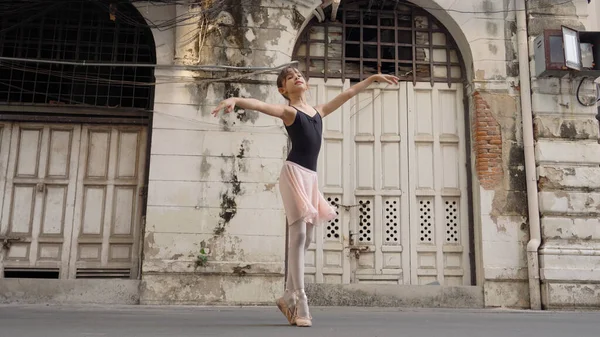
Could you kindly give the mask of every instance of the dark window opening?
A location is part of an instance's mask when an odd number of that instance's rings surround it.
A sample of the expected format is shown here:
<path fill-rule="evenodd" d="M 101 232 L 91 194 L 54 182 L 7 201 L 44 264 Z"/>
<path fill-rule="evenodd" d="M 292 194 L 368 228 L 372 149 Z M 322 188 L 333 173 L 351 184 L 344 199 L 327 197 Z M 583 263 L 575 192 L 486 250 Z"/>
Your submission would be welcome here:
<path fill-rule="evenodd" d="M 106 1 L 79 1 L 49 2 L 42 7 L 24 6 L 22 2 L 13 2 L 14 10 L 0 13 L 0 56 L 19 59 L 36 59 L 67 62 L 152 64 L 156 63 L 153 37 L 143 18 L 131 4 L 123 3 L 113 4 L 121 14 L 113 22 L 108 10 L 110 3 Z M 151 109 L 154 74 L 153 67 L 98 67 L 53 63 L 36 63 L 17 60 L 0 60 L 0 103 L 72 105 L 102 107 Z"/>
<path fill-rule="evenodd" d="M 299 61 L 299 67 L 309 77 L 320 77 L 347 78 L 353 81 L 358 81 L 377 73 L 393 74 L 404 80 L 453 83 L 463 81 L 463 69 L 456 44 L 449 33 L 428 13 L 404 1 L 385 1 L 360 0 L 349 2 L 342 2 L 337 14 L 337 22 L 330 21 L 331 7 L 326 8 L 325 12 L 327 19 L 319 24 L 316 18 L 311 21 L 299 40 L 295 49 L 294 58 Z"/>
<path fill-rule="evenodd" d="M 14 278 L 37 279 L 59 279 L 61 273 L 57 270 L 39 270 L 17 269 L 4 269 L 4 278 Z"/>

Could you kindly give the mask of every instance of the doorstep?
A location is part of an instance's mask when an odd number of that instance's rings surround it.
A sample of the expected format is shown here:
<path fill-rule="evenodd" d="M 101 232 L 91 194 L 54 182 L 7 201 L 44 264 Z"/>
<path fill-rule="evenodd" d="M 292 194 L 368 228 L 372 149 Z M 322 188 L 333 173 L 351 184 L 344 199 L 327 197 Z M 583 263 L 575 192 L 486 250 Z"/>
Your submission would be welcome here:
<path fill-rule="evenodd" d="M 484 294 L 483 287 L 473 286 L 466 286 L 454 287 L 450 286 L 428 285 L 419 286 L 409 285 L 365 284 L 306 284 L 307 295 L 312 306 L 343 306 L 366 307 L 403 307 L 426 308 L 453 308 L 476 309 L 484 308 Z"/>
<path fill-rule="evenodd" d="M 0 279 L 0 303 L 5 304 L 118 304 L 126 305 L 139 304 L 140 280 L 103 279 L 91 280 L 81 280 L 31 279 Z"/>

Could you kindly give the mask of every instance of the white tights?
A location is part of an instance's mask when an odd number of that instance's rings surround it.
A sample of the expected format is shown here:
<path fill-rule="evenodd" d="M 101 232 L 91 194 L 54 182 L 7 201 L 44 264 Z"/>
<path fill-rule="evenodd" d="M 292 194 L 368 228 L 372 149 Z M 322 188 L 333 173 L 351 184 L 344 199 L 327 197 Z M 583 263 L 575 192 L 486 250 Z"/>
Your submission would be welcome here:
<path fill-rule="evenodd" d="M 286 292 L 288 296 L 295 291 L 298 296 L 297 308 L 299 317 L 309 317 L 308 307 L 306 295 L 304 291 L 304 278 L 305 254 L 312 241 L 314 234 L 314 225 L 302 221 L 298 221 L 289 227 L 288 241 L 289 245 L 287 266 L 288 264 L 288 271 L 286 283 Z"/>

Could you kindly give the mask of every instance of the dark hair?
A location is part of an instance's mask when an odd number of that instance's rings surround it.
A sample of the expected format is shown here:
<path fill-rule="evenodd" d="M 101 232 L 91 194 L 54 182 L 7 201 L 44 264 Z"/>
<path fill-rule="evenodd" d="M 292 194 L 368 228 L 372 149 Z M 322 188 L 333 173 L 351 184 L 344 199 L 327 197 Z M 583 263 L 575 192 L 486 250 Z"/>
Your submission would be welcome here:
<path fill-rule="evenodd" d="M 288 66 L 281 70 L 281 71 L 277 78 L 277 86 L 278 88 L 282 88 L 286 79 L 287 76 L 291 73 L 295 73 L 300 74 L 304 79 L 304 76 L 301 71 L 300 72 L 297 68 L 290 66 Z M 289 98 L 284 95 L 281 95 L 285 98 L 289 100 Z"/>

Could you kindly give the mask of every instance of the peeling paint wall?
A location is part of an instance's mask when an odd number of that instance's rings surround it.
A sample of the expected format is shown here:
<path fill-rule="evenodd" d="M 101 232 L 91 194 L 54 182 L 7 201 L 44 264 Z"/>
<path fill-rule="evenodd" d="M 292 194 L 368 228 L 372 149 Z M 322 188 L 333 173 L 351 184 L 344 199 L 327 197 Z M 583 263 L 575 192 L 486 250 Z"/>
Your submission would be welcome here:
<path fill-rule="evenodd" d="M 283 288 L 285 245 L 285 219 L 276 181 L 288 147 L 283 125 L 277 120 L 252 112 L 239 110 L 222 118 L 214 118 L 209 113 L 220 100 L 232 96 L 251 97 L 272 102 L 283 102 L 274 85 L 275 74 L 258 74 L 247 79 L 225 79 L 240 73 L 205 72 L 158 69 L 157 84 L 152 142 L 147 222 L 143 261 L 143 303 L 271 303 Z M 471 166 L 473 181 L 473 213 L 477 286 L 483 287 L 486 307 L 529 307 L 525 246 L 529 239 L 520 104 L 514 0 L 414 0 L 415 5 L 433 9 L 449 8 L 453 11 L 431 10 L 457 40 L 466 65 L 466 99 L 469 111 Z M 580 236 L 590 242 L 600 235 L 596 230 L 597 220 L 564 215 L 594 211 L 599 197 L 585 189 L 596 187 L 598 151 L 594 141 L 599 132 L 590 110 L 580 109 L 573 97 L 574 82 L 549 80 L 533 82 L 536 133 L 542 204 L 544 235 L 561 244 Z M 320 0 L 262 0 L 246 6 L 235 6 L 206 27 L 206 34 L 196 36 L 189 30 L 155 32 L 159 64 L 214 64 L 236 66 L 276 66 L 290 61 L 296 38 Z M 140 11 L 154 21 L 170 20 L 189 8 L 140 6 Z M 532 37 L 543 28 L 557 24 L 551 15 L 530 13 L 530 33 Z M 561 6 L 560 21 L 581 28 L 580 6 Z M 553 1 L 528 1 L 547 5 Z M 545 257 L 545 266 L 552 262 Z"/>
<path fill-rule="evenodd" d="M 527 270 L 525 248 L 528 240 L 527 205 L 520 111 L 519 100 L 514 88 L 510 88 L 506 91 L 476 92 L 476 114 L 473 119 L 475 124 L 474 142 L 477 176 L 480 186 L 481 204 L 482 250 L 484 282 L 486 305 L 490 307 L 528 307 Z"/>
<path fill-rule="evenodd" d="M 486 307 L 526 307 L 530 304 L 527 280 L 526 245 L 528 241 L 527 208 L 520 103 L 520 96 L 516 32 L 516 20 L 513 1 L 501 1 L 484 1 L 464 6 L 480 13 L 459 24 L 467 36 L 473 55 L 474 78 L 471 79 L 469 99 L 471 103 L 470 113 L 474 199 L 475 244 L 478 248 L 478 284 L 483 286 Z"/>
<path fill-rule="evenodd" d="M 219 101 L 232 96 L 250 97 L 273 102 L 282 102 L 274 86 L 274 75 L 261 74 L 242 80 L 222 80 L 241 73 L 186 71 L 159 69 L 157 73 L 157 84 L 150 165 L 147 219 L 143 257 L 143 303 L 228 304 L 272 303 L 283 287 L 285 244 L 285 220 L 276 182 L 287 147 L 287 140 L 282 124 L 273 118 L 259 117 L 258 112 L 238 110 L 226 116 L 216 118 L 209 114 Z M 289 61 L 290 47 L 282 47 L 293 43 L 295 32 L 290 28 L 294 13 L 291 5 L 232 7 L 231 13 L 223 13 L 205 31 L 206 35 L 195 33 L 203 22 L 192 22 L 192 29 L 185 26 L 169 32 L 155 32 L 160 64 L 212 64 L 238 66 L 275 66 Z M 167 20 L 186 12 L 199 10 L 184 6 L 156 8 L 141 6 L 140 10 L 152 20 Z"/>
<path fill-rule="evenodd" d="M 150 170 L 149 200 L 143 266 L 144 290 L 143 303 L 270 303 L 283 288 L 285 219 L 278 193 L 277 176 L 287 150 L 286 136 L 282 124 L 271 118 L 252 112 L 238 111 L 222 118 L 215 119 L 208 113 L 221 99 L 232 96 L 251 97 L 272 102 L 283 102 L 274 87 L 275 75 L 260 74 L 249 79 L 225 81 L 221 78 L 238 74 L 159 70 L 157 80 L 187 79 L 157 86 Z M 417 0 L 413 2 L 425 8 L 451 8 L 456 11 L 434 13 L 456 39 L 466 64 L 467 81 L 474 187 L 474 217 L 478 286 L 485 288 L 486 306 L 526 306 L 528 300 L 524 246 L 527 236 L 522 145 L 519 116 L 514 12 L 509 11 L 512 1 L 490 1 Z M 274 66 L 289 62 L 297 36 L 313 10 L 321 1 L 291 1 L 265 0 L 251 6 L 234 6 L 230 13 L 223 13 L 203 38 L 198 37 L 199 48 L 190 47 L 190 41 L 179 41 L 186 32 L 155 32 L 160 63 L 189 63 L 197 57 L 198 63 L 240 66 Z M 183 10 L 180 6 L 167 11 L 149 8 L 155 20 L 172 18 Z M 243 297 L 232 289 L 240 283 L 249 288 Z M 487 144 L 476 143 L 478 131 L 485 133 Z M 475 104 L 483 106 L 482 114 L 475 113 Z M 197 84 L 207 79 L 219 80 L 210 84 Z M 490 181 L 480 174 L 485 171 L 492 176 Z M 469 11 L 490 12 L 474 16 Z"/>
<path fill-rule="evenodd" d="M 566 78 L 560 79 L 537 79 L 532 82 L 534 119 L 536 143 L 536 155 L 543 243 L 540 254 L 543 305 L 547 308 L 586 307 L 600 307 L 600 287 L 596 283 L 600 276 L 600 237 L 598 232 L 600 211 L 600 146 L 598 142 L 598 123 L 595 119 L 596 107 L 586 107 L 579 104 L 576 97 L 576 90 L 582 78 Z M 596 28 L 597 3 L 588 5 L 586 1 L 575 0 L 570 3 L 529 12 L 530 39 L 534 39 L 544 29 L 560 29 L 561 24 L 577 29 Z M 590 81 L 585 81 L 581 88 L 580 96 L 583 101 L 596 94 Z M 548 1 L 529 1 L 529 7 L 553 4 Z"/>

